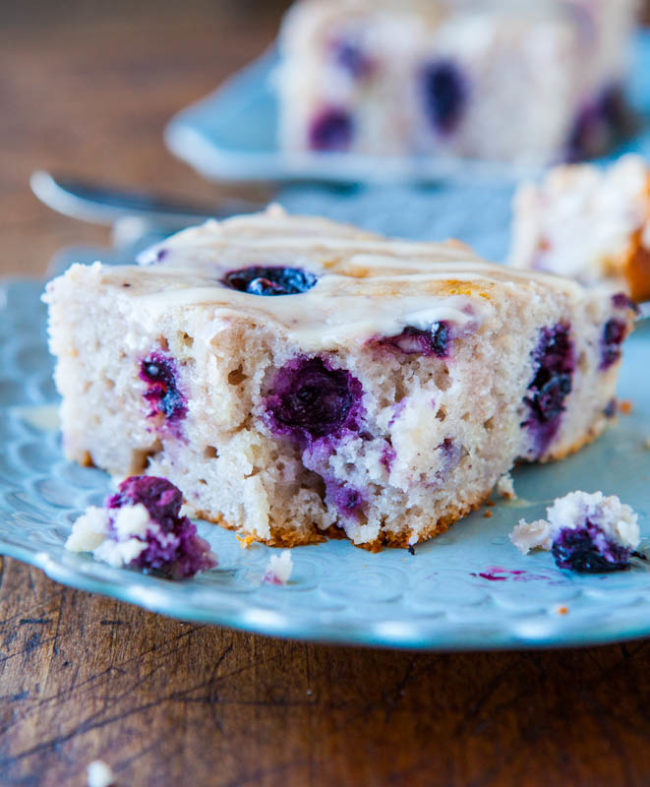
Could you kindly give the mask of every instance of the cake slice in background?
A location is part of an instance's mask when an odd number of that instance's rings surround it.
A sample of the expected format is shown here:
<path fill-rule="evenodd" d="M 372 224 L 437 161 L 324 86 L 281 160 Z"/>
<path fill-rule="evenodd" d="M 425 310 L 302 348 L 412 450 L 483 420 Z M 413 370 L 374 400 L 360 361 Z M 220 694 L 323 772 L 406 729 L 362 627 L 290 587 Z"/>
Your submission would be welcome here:
<path fill-rule="evenodd" d="M 288 11 L 280 37 L 281 64 L 276 79 L 280 102 L 280 145 L 288 152 L 349 152 L 378 155 L 455 156 L 539 164 L 596 157 L 608 149 L 629 121 L 623 90 L 631 33 L 634 28 L 637 0 L 539 0 L 535 2 L 424 0 L 300 0 Z"/>
<path fill-rule="evenodd" d="M 520 187 L 515 198 L 510 263 L 515 267 L 556 273 L 573 277 L 586 284 L 604 281 L 615 290 L 623 290 L 635 301 L 650 300 L 650 167 L 641 157 L 629 155 L 603 170 L 591 165 L 579 165 L 560 167 L 552 170 L 540 184 L 526 184 Z"/>

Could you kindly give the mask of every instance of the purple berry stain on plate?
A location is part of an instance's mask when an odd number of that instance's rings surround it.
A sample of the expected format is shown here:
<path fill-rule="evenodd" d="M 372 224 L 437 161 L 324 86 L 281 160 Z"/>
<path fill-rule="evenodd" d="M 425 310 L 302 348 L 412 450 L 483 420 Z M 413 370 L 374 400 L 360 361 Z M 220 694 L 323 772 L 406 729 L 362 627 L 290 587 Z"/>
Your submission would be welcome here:
<path fill-rule="evenodd" d="M 520 582 L 524 582 L 544 580 L 548 580 L 552 578 L 543 574 L 536 574 L 520 569 L 508 569 L 496 566 L 486 568 L 483 572 L 470 572 L 471 576 L 493 582 L 505 582 L 509 581 Z"/>

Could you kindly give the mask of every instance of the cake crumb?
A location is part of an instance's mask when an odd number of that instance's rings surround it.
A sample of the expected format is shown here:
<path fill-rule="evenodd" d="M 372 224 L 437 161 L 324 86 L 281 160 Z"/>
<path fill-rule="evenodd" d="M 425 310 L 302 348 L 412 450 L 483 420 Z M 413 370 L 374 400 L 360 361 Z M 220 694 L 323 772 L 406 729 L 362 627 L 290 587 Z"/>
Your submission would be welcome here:
<path fill-rule="evenodd" d="M 492 518 L 493 514 L 492 511 L 490 511 L 489 509 L 484 512 L 484 518 Z"/>
<path fill-rule="evenodd" d="M 493 500 L 489 500 L 486 502 L 486 506 L 491 508 L 495 506 L 496 504 Z"/>
<path fill-rule="evenodd" d="M 499 477 L 496 486 L 496 492 L 502 497 L 506 499 L 513 500 L 517 500 L 517 495 L 514 488 L 514 482 L 509 472 Z"/>
<path fill-rule="evenodd" d="M 606 497 L 599 491 L 591 494 L 581 491 L 574 491 L 561 498 L 556 498 L 551 506 L 547 507 L 547 519 L 528 523 L 522 518 L 509 537 L 515 547 L 524 554 L 536 549 L 551 551 L 557 567 L 584 573 L 600 573 L 627 569 L 640 541 L 640 532 L 637 515 L 630 506 L 623 504 L 617 496 Z"/>
<path fill-rule="evenodd" d="M 110 766 L 101 760 L 97 760 L 90 763 L 87 768 L 88 787 L 110 787 L 115 784 L 115 777 Z"/>
<path fill-rule="evenodd" d="M 646 449 L 650 450 L 650 437 L 647 437 L 645 443 L 645 445 Z"/>
<path fill-rule="evenodd" d="M 407 548 L 409 554 L 414 556 L 415 554 L 415 549 L 413 544 L 409 544 Z"/>
<path fill-rule="evenodd" d="M 236 533 L 236 537 L 239 542 L 242 549 L 247 549 L 253 544 L 255 540 L 252 535 L 247 535 L 243 536 Z"/>
<path fill-rule="evenodd" d="M 293 562 L 290 550 L 283 550 L 280 555 L 272 555 L 269 560 L 266 567 L 263 582 L 267 584 L 278 585 L 286 585 L 290 579 L 293 569 Z"/>
<path fill-rule="evenodd" d="M 564 616 L 568 614 L 569 613 L 569 609 L 567 606 L 562 605 L 558 606 L 557 606 L 555 610 L 558 615 Z"/>
<path fill-rule="evenodd" d="M 621 400 L 619 403 L 619 411 L 624 415 L 628 415 L 632 413 L 633 409 L 633 402 L 630 400 Z"/>

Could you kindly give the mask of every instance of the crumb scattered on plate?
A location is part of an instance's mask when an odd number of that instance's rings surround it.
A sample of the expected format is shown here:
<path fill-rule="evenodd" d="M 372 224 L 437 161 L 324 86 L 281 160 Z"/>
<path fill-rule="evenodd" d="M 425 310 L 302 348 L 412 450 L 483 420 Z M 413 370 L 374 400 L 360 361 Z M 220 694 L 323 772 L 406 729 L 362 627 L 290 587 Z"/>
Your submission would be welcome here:
<path fill-rule="evenodd" d="M 552 506 L 547 508 L 547 520 L 539 520 L 529 523 L 522 519 L 514 529 L 510 537 L 514 545 L 524 554 L 534 549 L 542 549 L 551 551 L 558 567 L 582 573 L 599 573 L 623 570 L 629 567 L 632 554 L 641 541 L 637 515 L 630 506 L 623 504 L 617 496 L 605 497 L 600 491 L 592 494 L 581 491 L 575 491 L 555 500 Z"/>
<path fill-rule="evenodd" d="M 623 400 L 619 402 L 619 412 L 624 415 L 628 415 L 632 413 L 633 409 L 633 402 L 630 400 Z"/>
<path fill-rule="evenodd" d="M 236 537 L 242 549 L 247 549 L 255 542 L 255 538 L 250 535 L 244 535 L 236 534 Z"/>
<path fill-rule="evenodd" d="M 154 571 L 171 579 L 188 578 L 217 564 L 208 542 L 198 536 L 195 525 L 181 513 L 182 492 L 166 479 L 152 476 L 131 476 L 120 484 L 118 492 L 107 499 L 103 508 L 90 506 L 75 523 L 65 545 L 68 550 L 76 552 L 91 552 L 95 558 L 115 567 L 129 566 L 146 572 Z"/>
<path fill-rule="evenodd" d="M 290 550 L 283 550 L 280 555 L 272 555 L 269 560 L 266 566 L 263 582 L 267 584 L 278 585 L 286 585 L 290 579 L 293 569 L 293 562 Z"/>

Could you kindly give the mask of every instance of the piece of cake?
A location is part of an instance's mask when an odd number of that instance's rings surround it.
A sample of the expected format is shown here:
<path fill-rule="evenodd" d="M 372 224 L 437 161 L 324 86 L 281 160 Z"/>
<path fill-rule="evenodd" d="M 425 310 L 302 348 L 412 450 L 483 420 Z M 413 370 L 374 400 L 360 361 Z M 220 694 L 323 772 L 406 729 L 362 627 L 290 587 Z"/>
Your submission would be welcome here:
<path fill-rule="evenodd" d="M 289 216 L 276 206 L 263 214 L 213 222 L 182 232 L 146 254 L 140 266 L 74 266 L 47 286 L 51 351 L 57 356 L 56 383 L 63 397 L 61 416 L 64 448 L 69 458 L 101 467 L 118 476 L 144 472 L 169 479 L 184 492 L 187 511 L 276 546 L 310 543 L 329 535 L 346 535 L 356 544 L 375 549 L 385 544 L 406 546 L 438 534 L 482 502 L 516 459 L 544 461 L 565 456 L 599 434 L 611 416 L 621 345 L 635 317 L 626 298 L 586 289 L 572 280 L 487 264 L 460 243 L 431 244 L 391 240 L 323 219 Z"/>
<path fill-rule="evenodd" d="M 279 144 L 289 153 L 336 152 L 391 156 L 458 156 L 536 164 L 588 158 L 603 153 L 630 123 L 623 92 L 630 38 L 638 0 L 545 0 L 536 3 L 470 0 L 300 0 L 287 12 L 280 38 L 281 65 L 275 77 L 280 106 Z"/>
<path fill-rule="evenodd" d="M 576 490 L 554 501 L 553 505 L 547 508 L 547 519 L 528 523 L 521 519 L 510 536 L 513 543 L 524 555 L 535 548 L 551 551 L 558 567 L 576 571 L 580 573 L 598 573 L 624 570 L 630 566 L 630 558 L 641 542 L 637 515 L 631 507 L 622 503 L 617 496 L 604 497 L 601 491 L 591 494 Z"/>
<path fill-rule="evenodd" d="M 586 284 L 602 281 L 609 282 L 614 290 L 624 290 L 636 301 L 650 300 L 650 167 L 641 157 L 628 155 L 605 170 L 591 165 L 575 165 L 556 168 L 549 173 L 541 184 L 525 184 L 519 188 L 514 201 L 514 214 L 510 263 L 516 267 L 553 272 L 574 277 Z"/>

